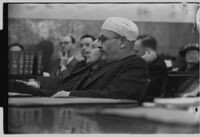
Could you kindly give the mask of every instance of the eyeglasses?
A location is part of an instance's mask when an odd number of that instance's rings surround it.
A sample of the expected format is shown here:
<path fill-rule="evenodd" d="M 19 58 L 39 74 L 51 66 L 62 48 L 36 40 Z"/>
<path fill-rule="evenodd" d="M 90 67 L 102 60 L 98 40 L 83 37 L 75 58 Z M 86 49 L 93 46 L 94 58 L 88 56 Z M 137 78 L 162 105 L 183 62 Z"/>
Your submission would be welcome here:
<path fill-rule="evenodd" d="M 98 39 L 99 42 L 104 43 L 108 40 L 120 38 L 120 36 L 118 37 L 114 37 L 110 38 L 106 37 L 103 35 L 101 35 Z"/>

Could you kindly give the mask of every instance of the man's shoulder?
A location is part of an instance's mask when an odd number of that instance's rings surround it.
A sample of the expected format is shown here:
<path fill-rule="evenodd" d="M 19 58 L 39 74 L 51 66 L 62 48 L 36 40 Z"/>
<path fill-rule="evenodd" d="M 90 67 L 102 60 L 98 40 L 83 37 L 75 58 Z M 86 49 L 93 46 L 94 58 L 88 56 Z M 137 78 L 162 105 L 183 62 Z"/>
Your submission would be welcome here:
<path fill-rule="evenodd" d="M 133 55 L 129 56 L 123 59 L 122 62 L 128 64 L 138 65 L 142 65 L 147 66 L 147 64 L 144 59 L 141 59 L 143 58 L 136 56 L 138 55 Z"/>
<path fill-rule="evenodd" d="M 166 68 L 167 70 L 167 67 L 163 58 L 159 56 L 158 56 L 155 61 L 154 61 L 149 65 L 152 66 L 159 66 L 163 68 Z"/>

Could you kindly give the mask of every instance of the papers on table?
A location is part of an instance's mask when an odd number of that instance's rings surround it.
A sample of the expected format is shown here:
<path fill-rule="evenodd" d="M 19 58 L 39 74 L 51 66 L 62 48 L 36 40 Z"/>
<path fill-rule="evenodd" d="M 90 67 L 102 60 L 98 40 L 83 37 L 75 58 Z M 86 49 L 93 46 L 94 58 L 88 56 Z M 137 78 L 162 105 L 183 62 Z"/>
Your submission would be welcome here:
<path fill-rule="evenodd" d="M 199 125 L 200 123 L 200 111 L 195 111 L 195 107 L 198 107 L 200 103 L 200 97 L 195 97 L 197 98 L 156 98 L 153 103 L 143 102 L 143 107 L 127 108 L 112 108 L 108 109 L 108 108 L 98 111 L 99 114 L 108 115 L 113 115 L 138 118 L 143 118 L 151 120 L 165 123 L 176 124 L 195 125 Z M 188 108 L 186 109 L 181 109 L 183 108 Z"/>
<path fill-rule="evenodd" d="M 107 115 L 112 115 L 128 117 L 138 118 L 142 118 L 155 121 L 172 124 L 181 124 L 190 125 L 198 125 L 200 121 L 200 114 L 195 112 L 190 112 L 182 110 L 172 110 L 164 108 L 154 107 L 156 108 L 141 107 L 138 107 L 134 108 L 111 108 L 109 109 L 107 108 L 97 112 L 100 114 Z"/>
<path fill-rule="evenodd" d="M 25 97 L 23 98 L 9 98 L 8 101 L 8 105 L 13 106 L 40 106 L 45 105 L 43 106 L 54 105 L 59 105 L 76 104 L 137 104 L 137 101 L 133 100 L 129 100 L 113 99 L 95 98 L 84 98 L 76 97 L 70 98 L 72 97 L 60 98 L 42 97 L 31 97 L 27 98 Z"/>
<path fill-rule="evenodd" d="M 189 98 L 155 98 L 154 101 L 155 105 L 157 105 L 169 107 L 174 107 L 185 108 L 193 106 L 198 106 L 200 103 L 200 98 L 198 97 L 191 97 Z"/>
<path fill-rule="evenodd" d="M 31 97 L 33 95 L 29 94 L 26 94 L 18 93 L 8 92 L 8 97 Z"/>

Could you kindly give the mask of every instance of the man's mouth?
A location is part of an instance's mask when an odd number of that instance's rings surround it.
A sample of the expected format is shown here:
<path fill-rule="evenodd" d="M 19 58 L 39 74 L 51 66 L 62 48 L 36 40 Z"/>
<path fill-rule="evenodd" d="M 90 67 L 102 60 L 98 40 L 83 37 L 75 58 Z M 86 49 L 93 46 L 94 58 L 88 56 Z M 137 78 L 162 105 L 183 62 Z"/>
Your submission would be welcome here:
<path fill-rule="evenodd" d="M 107 52 L 101 48 L 100 50 L 101 54 L 105 54 Z"/>

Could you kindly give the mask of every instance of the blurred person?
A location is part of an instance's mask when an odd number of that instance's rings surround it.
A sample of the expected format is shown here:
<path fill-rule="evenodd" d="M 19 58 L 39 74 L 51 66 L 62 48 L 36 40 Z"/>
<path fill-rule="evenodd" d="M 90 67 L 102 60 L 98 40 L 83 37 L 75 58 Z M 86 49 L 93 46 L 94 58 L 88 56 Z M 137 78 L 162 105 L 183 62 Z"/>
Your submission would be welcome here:
<path fill-rule="evenodd" d="M 196 73 L 194 72 L 199 71 L 199 60 L 200 62 L 199 53 L 199 44 L 195 43 L 191 43 L 193 44 L 189 44 L 185 46 L 183 50 L 180 51 L 180 56 L 181 54 L 182 58 L 183 56 L 186 62 L 186 65 L 184 69 L 183 67 L 183 71 L 188 72 L 192 72 Z"/>
<path fill-rule="evenodd" d="M 187 63 L 185 68 L 184 71 L 192 74 L 192 76 L 184 81 L 178 88 L 175 94 L 175 96 L 180 97 L 193 97 L 198 96 L 200 95 L 199 78 L 199 48 L 197 44 L 195 45 L 197 46 L 193 45 L 188 46 L 181 52 L 180 53 L 185 56 L 186 63 Z"/>
<path fill-rule="evenodd" d="M 164 59 L 157 55 L 156 48 L 157 50 L 157 43 L 156 39 L 152 36 L 148 35 L 139 35 L 136 41 L 134 47 L 135 52 L 136 50 L 137 55 L 144 59 L 148 65 L 150 77 L 150 81 L 146 94 L 145 93 L 146 98 L 152 99 L 152 98 L 156 97 L 160 97 L 163 91 L 161 90 L 164 90 L 163 87 L 167 78 L 167 67 L 164 61 Z"/>
<path fill-rule="evenodd" d="M 190 73 L 194 73 L 199 70 L 199 60 L 200 62 L 199 55 L 199 44 L 195 43 L 189 43 L 191 44 L 187 44 L 184 48 L 179 51 L 177 58 L 174 64 L 173 63 L 173 67 L 176 71 Z"/>
<path fill-rule="evenodd" d="M 101 51 L 102 47 L 102 45 L 97 41 L 99 40 L 95 40 L 95 41 L 91 43 L 91 48 L 87 48 L 86 51 L 87 54 L 85 56 L 86 60 L 86 64 L 88 64 L 93 63 L 99 60 L 103 60 L 103 56 Z"/>
<path fill-rule="evenodd" d="M 80 47 L 81 53 L 84 59 L 87 59 L 85 58 L 87 54 L 87 49 L 88 51 L 91 47 L 91 43 L 96 39 L 91 35 L 88 34 L 84 35 L 80 38 Z"/>
<path fill-rule="evenodd" d="M 194 65 L 197 64 L 199 65 L 199 47 L 200 43 L 197 44 L 189 45 L 188 44 L 185 48 L 182 53 L 180 52 L 182 55 L 186 54 L 189 49 L 192 50 L 187 56 L 186 58 L 187 62 L 191 64 L 189 65 L 188 63 L 188 66 L 187 68 L 191 70 L 193 68 L 193 76 L 192 76 L 188 79 L 180 86 L 175 94 L 175 97 L 195 97 L 200 96 L 200 91 L 199 70 L 199 66 Z M 199 34 L 200 34 L 200 8 L 197 12 L 196 17 L 196 27 Z M 192 54 L 192 51 L 194 55 L 190 55 Z M 193 63 L 193 66 L 192 65 Z"/>
<path fill-rule="evenodd" d="M 81 67 L 85 64 L 81 63 L 80 64 L 81 60 L 77 59 L 74 52 L 76 49 L 75 41 L 74 37 L 67 35 L 60 38 L 59 47 L 58 53 L 59 57 L 54 63 L 54 70 L 56 70 L 56 75 L 61 77 L 63 78 L 67 76 L 71 73 L 77 69 L 79 68 L 75 66 L 79 63 L 80 66 L 78 67 Z"/>
<path fill-rule="evenodd" d="M 61 63 L 60 67 L 60 71 L 61 71 L 59 75 L 60 77 L 65 78 L 65 77 L 70 75 L 72 72 L 82 68 L 82 67 L 86 66 L 86 57 L 88 53 L 87 53 L 91 48 L 91 44 L 95 39 L 92 35 L 86 34 L 87 35 L 83 35 L 80 39 L 80 49 L 81 55 L 83 58 L 83 60 L 77 59 L 75 53 L 75 40 L 74 38 L 70 36 L 70 38 L 69 37 L 69 36 L 64 37 L 61 41 L 65 41 L 68 40 L 69 42 L 68 46 L 66 46 L 63 42 L 62 49 L 63 50 L 67 50 L 69 54 L 65 54 L 65 56 L 60 52 Z M 71 56 L 67 59 L 66 60 L 66 56 L 70 55 L 68 56 Z M 71 41 L 68 39 L 70 39 L 71 37 Z M 66 65 L 67 64 L 69 65 Z"/>
<path fill-rule="evenodd" d="M 48 23 L 44 22 L 40 22 L 38 25 L 38 35 L 40 36 L 40 40 L 36 45 L 35 50 L 36 54 L 37 56 L 38 52 L 41 52 L 42 54 L 42 72 L 47 74 L 47 76 L 48 74 L 49 76 L 52 71 L 53 67 L 52 63 L 53 64 L 52 56 L 54 51 L 54 46 L 51 40 L 50 39 L 50 29 L 48 25 Z"/>

